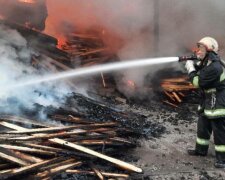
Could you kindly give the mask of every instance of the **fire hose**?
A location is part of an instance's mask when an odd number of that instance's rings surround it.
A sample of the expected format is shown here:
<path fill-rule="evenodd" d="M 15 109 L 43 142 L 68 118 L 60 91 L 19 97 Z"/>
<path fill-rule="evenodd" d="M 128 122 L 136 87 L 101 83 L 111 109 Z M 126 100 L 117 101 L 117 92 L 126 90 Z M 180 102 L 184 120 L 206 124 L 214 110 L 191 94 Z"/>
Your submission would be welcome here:
<path fill-rule="evenodd" d="M 179 56 L 179 60 L 177 61 L 181 62 L 184 62 L 188 60 L 199 61 L 200 61 L 195 54 L 191 54 L 193 55 L 185 56 Z M 222 59 L 220 59 L 220 62 L 223 67 L 224 69 L 225 67 L 225 61 Z"/>

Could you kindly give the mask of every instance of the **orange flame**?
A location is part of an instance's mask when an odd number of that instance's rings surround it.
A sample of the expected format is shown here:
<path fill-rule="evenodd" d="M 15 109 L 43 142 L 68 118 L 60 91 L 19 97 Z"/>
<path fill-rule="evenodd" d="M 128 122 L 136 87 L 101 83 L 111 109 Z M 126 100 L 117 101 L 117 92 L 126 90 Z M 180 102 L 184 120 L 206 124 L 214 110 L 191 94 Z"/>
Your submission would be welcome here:
<path fill-rule="evenodd" d="M 130 80 L 127 81 L 128 86 L 132 87 L 133 88 L 137 87 L 136 86 L 134 81 Z"/>
<path fill-rule="evenodd" d="M 31 3 L 36 3 L 35 0 L 17 0 L 20 2 L 24 3 L 28 3 L 33 4 Z"/>

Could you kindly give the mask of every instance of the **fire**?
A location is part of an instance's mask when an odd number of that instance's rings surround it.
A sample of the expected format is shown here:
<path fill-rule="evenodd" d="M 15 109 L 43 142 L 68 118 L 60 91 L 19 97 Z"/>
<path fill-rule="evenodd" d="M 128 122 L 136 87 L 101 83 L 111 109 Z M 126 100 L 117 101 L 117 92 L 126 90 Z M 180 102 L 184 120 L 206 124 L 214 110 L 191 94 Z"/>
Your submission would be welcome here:
<path fill-rule="evenodd" d="M 37 2 L 34 0 L 18 0 L 19 2 L 26 3 L 32 3 L 30 4 L 35 3 Z"/>
<path fill-rule="evenodd" d="M 65 36 L 61 35 L 58 35 L 57 39 L 58 41 L 57 47 L 60 49 L 62 49 L 62 48 L 66 43 L 67 40 Z"/>
<path fill-rule="evenodd" d="M 128 80 L 127 83 L 129 87 L 135 88 L 136 86 L 134 81 L 130 80 Z"/>

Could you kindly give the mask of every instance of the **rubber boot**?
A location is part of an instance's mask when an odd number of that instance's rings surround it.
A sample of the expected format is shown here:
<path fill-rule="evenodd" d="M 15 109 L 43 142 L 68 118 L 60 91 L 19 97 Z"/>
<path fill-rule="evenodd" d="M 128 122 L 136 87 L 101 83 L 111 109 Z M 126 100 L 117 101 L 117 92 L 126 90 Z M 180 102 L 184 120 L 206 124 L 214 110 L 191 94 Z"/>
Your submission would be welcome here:
<path fill-rule="evenodd" d="M 188 149 L 187 152 L 189 155 L 194 156 L 207 156 L 207 152 L 201 152 L 195 149 Z"/>
<path fill-rule="evenodd" d="M 216 161 L 214 165 L 216 168 L 225 168 L 225 153 L 217 152 L 216 153 Z"/>
<path fill-rule="evenodd" d="M 225 161 L 221 161 L 217 160 L 214 165 L 216 168 L 225 168 Z"/>

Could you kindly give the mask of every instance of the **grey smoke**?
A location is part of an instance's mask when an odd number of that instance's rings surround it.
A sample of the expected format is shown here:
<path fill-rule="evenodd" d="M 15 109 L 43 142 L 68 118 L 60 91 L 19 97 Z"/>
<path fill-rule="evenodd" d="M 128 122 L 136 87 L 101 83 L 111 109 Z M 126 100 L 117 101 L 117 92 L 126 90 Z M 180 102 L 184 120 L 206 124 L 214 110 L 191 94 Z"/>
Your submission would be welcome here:
<path fill-rule="evenodd" d="M 0 24 L 0 83 L 1 87 L 16 84 L 18 81 L 26 79 L 27 80 L 32 80 L 32 78 L 50 73 L 43 69 L 38 70 L 34 68 L 31 64 L 32 56 L 35 52 L 28 47 L 27 42 L 16 30 L 9 29 L 9 28 Z M 44 106 L 52 106 L 58 108 L 64 101 L 66 96 L 71 90 L 67 84 L 59 81 L 56 83 L 52 83 L 40 84 L 33 86 L 29 86 L 5 91 L 4 88 L 1 88 L 0 97 L 0 102 L 1 106 L 0 111 L 2 113 L 7 113 L 19 115 L 24 112 L 21 112 L 22 109 L 32 110 L 36 107 L 33 105 L 38 104 Z M 44 113 L 40 112 L 41 119 L 45 117 Z"/>
<path fill-rule="evenodd" d="M 169 56 L 177 56 L 191 53 L 191 49 L 196 46 L 196 42 L 205 36 L 211 36 L 217 39 L 220 45 L 221 53 L 219 54 L 224 55 L 224 43 L 225 35 L 224 30 L 225 20 L 225 1 L 217 0 L 158 0 L 107 0 L 84 1 L 82 0 L 66 0 L 62 2 L 61 0 L 47 0 L 48 6 L 49 18 L 54 17 L 59 18 L 59 22 L 63 23 L 68 22 L 74 25 L 75 30 L 95 28 L 97 27 L 106 31 L 106 35 L 111 34 L 114 38 L 105 39 L 106 44 L 112 47 L 117 46 L 116 51 L 121 60 L 144 58 L 158 56 L 162 57 Z M 150 68 L 126 71 L 124 73 L 124 79 L 133 80 L 141 88 L 146 76 L 150 72 L 154 76 L 154 72 L 165 67 L 165 66 L 154 67 Z M 54 34 L 54 29 L 59 31 L 63 24 L 58 23 L 49 25 L 46 30 Z M 171 64 L 175 69 L 182 70 L 180 64 Z M 155 35 L 155 28 L 158 23 L 159 31 Z M 158 10 L 158 22 L 156 22 L 154 18 Z M 158 2 L 158 9 L 155 8 L 156 2 Z M 54 13 L 63 11 L 63 13 Z M 158 42 L 156 37 L 158 33 Z M 158 52 L 154 51 L 158 48 Z M 118 41 L 114 40 L 118 38 Z"/>
<path fill-rule="evenodd" d="M 103 35 L 106 44 L 114 50 L 119 56 L 121 60 L 144 58 L 158 56 L 162 57 L 169 56 L 176 56 L 191 53 L 191 49 L 195 46 L 196 42 L 205 36 L 211 36 L 217 39 L 220 45 L 220 55 L 225 56 L 224 46 L 225 32 L 224 34 L 225 16 L 225 1 L 221 0 L 145 0 L 96 0 L 92 1 L 76 0 L 46 0 L 49 15 L 45 32 L 51 35 L 59 37 L 61 33 L 68 32 L 68 28 L 72 26 L 71 31 L 76 30 L 87 30 L 94 29 L 105 30 L 105 35 Z M 142 69 L 126 71 L 123 73 L 125 79 L 132 80 L 141 88 L 146 76 L 150 72 L 154 78 L 154 72 L 166 66 L 155 67 Z M 177 69 L 182 68 L 178 63 L 170 65 Z M 158 10 L 158 22 L 155 22 L 154 16 Z M 155 35 L 155 28 L 158 23 L 159 30 Z M 155 7 L 157 1 L 158 3 L 158 9 Z M 158 34 L 158 42 L 156 37 Z M 158 48 L 158 52 L 154 51 Z M 64 24 L 70 24 L 67 26 Z"/>

